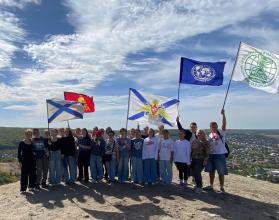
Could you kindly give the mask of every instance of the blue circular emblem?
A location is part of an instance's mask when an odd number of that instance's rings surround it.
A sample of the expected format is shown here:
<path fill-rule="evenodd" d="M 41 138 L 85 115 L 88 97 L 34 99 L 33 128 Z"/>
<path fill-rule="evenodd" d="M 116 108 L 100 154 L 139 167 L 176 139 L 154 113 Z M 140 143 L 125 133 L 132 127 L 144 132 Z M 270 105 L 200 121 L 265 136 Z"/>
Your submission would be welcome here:
<path fill-rule="evenodd" d="M 194 65 L 191 70 L 191 73 L 195 80 L 202 82 L 207 82 L 211 80 L 215 77 L 216 73 L 214 69 L 210 66 L 203 64 L 196 64 L 198 65 Z"/>

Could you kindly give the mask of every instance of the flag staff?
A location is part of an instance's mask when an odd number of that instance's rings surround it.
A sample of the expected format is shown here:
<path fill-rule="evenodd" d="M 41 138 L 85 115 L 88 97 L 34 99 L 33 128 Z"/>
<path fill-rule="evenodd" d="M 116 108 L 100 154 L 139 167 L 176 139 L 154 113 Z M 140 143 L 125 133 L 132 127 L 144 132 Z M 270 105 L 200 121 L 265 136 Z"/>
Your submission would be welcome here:
<path fill-rule="evenodd" d="M 67 123 L 69 130 L 70 128 L 69 119 L 68 121 L 67 119 Z"/>
<path fill-rule="evenodd" d="M 237 61 L 238 56 L 239 54 L 241 43 L 240 41 L 239 45 L 235 61 L 231 75 L 230 79 L 226 93 L 225 98 L 222 109 L 224 109 L 226 102 L 227 98 L 231 83 L 235 69 Z"/>
<path fill-rule="evenodd" d="M 180 98 L 180 83 L 179 81 L 178 92 L 178 101 Z"/>
<path fill-rule="evenodd" d="M 128 105 L 127 114 L 126 125 L 126 129 L 127 131 L 128 123 L 129 112 L 130 106 L 130 94 L 131 90 L 129 87 L 129 92 L 128 101 Z"/>
<path fill-rule="evenodd" d="M 49 123 L 48 117 L 49 117 L 48 105 L 47 101 L 48 101 L 46 98 L 46 102 L 47 114 L 47 118 L 48 128 L 48 132 L 50 132 Z"/>

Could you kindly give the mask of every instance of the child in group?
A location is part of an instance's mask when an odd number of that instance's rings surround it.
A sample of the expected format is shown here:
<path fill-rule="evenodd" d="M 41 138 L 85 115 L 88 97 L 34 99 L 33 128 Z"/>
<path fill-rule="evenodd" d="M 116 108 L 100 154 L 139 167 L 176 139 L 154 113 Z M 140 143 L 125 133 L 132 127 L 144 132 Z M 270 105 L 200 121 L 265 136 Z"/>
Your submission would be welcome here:
<path fill-rule="evenodd" d="M 156 162 L 155 157 L 156 159 L 157 145 L 157 139 L 155 136 L 155 132 L 152 128 L 150 129 L 149 130 L 149 135 L 148 137 L 144 139 L 142 156 L 144 168 L 144 180 L 146 186 L 148 183 L 154 185 L 156 181 Z"/>
<path fill-rule="evenodd" d="M 190 173 L 191 155 L 191 146 L 190 141 L 186 140 L 185 138 L 186 134 L 185 130 L 179 130 L 179 140 L 176 141 L 174 147 L 174 161 L 176 166 L 179 173 L 179 178 L 181 187 L 182 186 L 187 185 L 187 181 Z"/>
<path fill-rule="evenodd" d="M 41 136 L 40 133 L 39 129 L 35 128 L 34 130 L 33 128 L 33 135 L 32 142 L 36 150 L 36 188 L 40 189 L 40 185 L 41 186 L 44 188 L 45 188 L 49 185 L 47 185 L 47 181 L 49 165 L 49 153 L 46 139 Z"/>
<path fill-rule="evenodd" d="M 82 131 L 82 139 L 81 137 L 78 141 L 79 152 L 78 159 L 78 168 L 79 172 L 78 177 L 78 181 L 85 180 L 83 181 L 88 182 L 89 180 L 89 175 L 88 168 L 90 165 L 91 146 L 91 139 L 86 128 L 83 128 Z"/>
<path fill-rule="evenodd" d="M 108 171 L 108 183 L 114 183 L 115 181 L 115 175 L 116 167 L 116 163 L 119 157 L 118 146 L 114 136 L 116 134 L 112 131 L 111 130 L 108 134 L 108 139 L 106 140 L 105 151 L 103 158 L 103 160 Z"/>
<path fill-rule="evenodd" d="M 34 145 L 33 145 L 31 140 L 32 138 L 32 130 L 28 129 L 26 130 L 25 131 L 25 138 L 19 143 L 18 150 L 18 159 L 20 166 L 21 170 L 20 187 L 20 192 L 22 193 L 26 192 L 26 191 L 28 185 L 30 191 L 34 191 L 35 184 L 36 180 L 36 161 Z"/>
<path fill-rule="evenodd" d="M 64 180 L 66 184 L 71 184 L 75 182 L 76 174 L 75 158 L 76 150 L 75 140 L 73 136 L 72 131 L 68 128 L 67 127 L 63 133 L 61 133 L 62 129 L 61 131 L 60 129 L 60 134 L 64 135 L 60 138 L 61 146 L 61 154 L 63 165 L 63 169 Z"/>
<path fill-rule="evenodd" d="M 60 184 L 61 178 L 61 164 L 62 166 L 61 159 L 61 139 L 57 139 L 58 133 L 57 129 L 52 129 L 51 132 L 51 139 L 48 140 L 48 142 L 50 153 L 49 170 L 49 174 L 50 184 L 52 185 L 56 185 Z"/>
<path fill-rule="evenodd" d="M 102 163 L 102 159 L 104 154 L 105 148 L 106 143 L 102 136 L 101 132 L 99 131 L 98 130 L 95 134 L 95 138 L 92 140 L 91 149 L 90 166 L 92 181 L 94 182 L 98 182 L 102 180 L 104 175 Z"/>
<path fill-rule="evenodd" d="M 139 129 L 135 129 L 135 137 L 131 142 L 131 177 L 132 183 L 135 183 L 142 184 L 143 178 L 143 166 L 142 155 L 143 143 L 144 139 L 142 138 L 141 137 L 141 133 Z"/>
<path fill-rule="evenodd" d="M 171 184 L 172 178 L 172 169 L 173 153 L 174 143 L 172 139 L 170 138 L 169 131 L 165 129 L 162 132 L 163 138 L 160 139 L 159 142 L 157 150 L 157 158 L 159 162 L 161 180 L 163 184 Z"/>
<path fill-rule="evenodd" d="M 131 141 L 128 137 L 127 139 L 127 131 L 125 128 L 121 128 L 120 131 L 120 136 L 121 137 L 117 138 L 117 143 L 119 147 L 119 154 L 118 173 L 118 180 L 120 183 L 125 182 L 128 180 L 129 170 L 129 155 L 131 147 Z"/>

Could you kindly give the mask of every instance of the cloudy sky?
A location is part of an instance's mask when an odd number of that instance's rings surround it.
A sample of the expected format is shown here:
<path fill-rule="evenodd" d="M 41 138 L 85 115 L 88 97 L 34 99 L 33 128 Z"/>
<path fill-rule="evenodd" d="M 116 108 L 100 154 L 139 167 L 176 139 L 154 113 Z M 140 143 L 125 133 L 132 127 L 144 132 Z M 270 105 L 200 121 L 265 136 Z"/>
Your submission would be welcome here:
<path fill-rule="evenodd" d="M 113 0 L 109 1 L 99 0 L 0 0 L 0 126 L 31 127 L 47 127 L 46 108 L 45 98 L 63 98 L 63 91 L 80 92 L 94 96 L 97 112 L 85 115 L 85 120 L 70 121 L 72 127 L 112 126 L 115 130 L 126 125 L 128 88 L 130 87 L 151 93 L 175 98 L 177 95 L 180 57 L 182 56 L 204 61 L 226 61 L 224 85 L 219 87 L 209 87 L 190 85 L 181 85 L 181 103 L 179 109 L 182 123 L 186 126 L 192 121 L 196 121 L 200 127 L 207 128 L 209 121 L 216 120 L 220 122 L 220 112 L 239 43 L 243 41 L 253 46 L 279 54 L 279 0 L 273 0 L 165 0 Z M 245 84 L 233 82 L 226 106 L 229 128 L 279 128 L 279 99 L 278 94 L 274 95 L 250 88 Z M 51 126 L 65 126 L 65 123 L 51 124 Z M 136 126 L 132 121 L 129 126 Z"/>

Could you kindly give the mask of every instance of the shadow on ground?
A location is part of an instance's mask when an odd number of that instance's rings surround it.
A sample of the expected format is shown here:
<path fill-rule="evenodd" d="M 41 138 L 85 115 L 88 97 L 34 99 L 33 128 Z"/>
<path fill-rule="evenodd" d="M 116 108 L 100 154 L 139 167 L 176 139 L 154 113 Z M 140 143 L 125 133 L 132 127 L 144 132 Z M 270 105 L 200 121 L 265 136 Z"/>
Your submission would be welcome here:
<path fill-rule="evenodd" d="M 147 219 L 152 216 L 162 216 L 178 218 L 180 213 L 175 214 L 171 211 L 166 210 L 167 203 L 171 201 L 175 203 L 180 196 L 179 202 L 183 201 L 182 206 L 187 207 L 187 203 L 194 201 L 200 201 L 215 206 L 214 208 L 205 206 L 197 209 L 211 214 L 220 216 L 226 219 L 279 219 L 279 205 L 262 202 L 228 193 L 223 194 L 219 194 L 215 192 L 197 194 L 193 192 L 192 188 L 181 189 L 178 185 L 174 184 L 167 186 L 158 185 L 141 187 L 130 184 L 122 184 L 108 185 L 104 183 L 95 184 L 90 183 L 86 184 L 75 184 L 68 186 L 60 186 L 46 190 L 42 190 L 33 194 L 27 194 L 26 199 L 33 204 L 41 204 L 48 209 L 53 209 L 57 207 L 64 208 L 63 200 L 68 200 L 77 206 L 90 216 L 101 219 Z M 115 211 L 99 211 L 104 209 L 99 207 L 110 205 Z M 85 206 L 89 199 L 94 201 L 99 205 Z M 127 199 L 133 201 L 132 204 L 124 203 Z M 111 198 L 114 198 L 115 202 L 111 202 Z M 254 217 L 250 217 L 252 212 Z M 161 205 L 163 203 L 166 205 Z"/>

